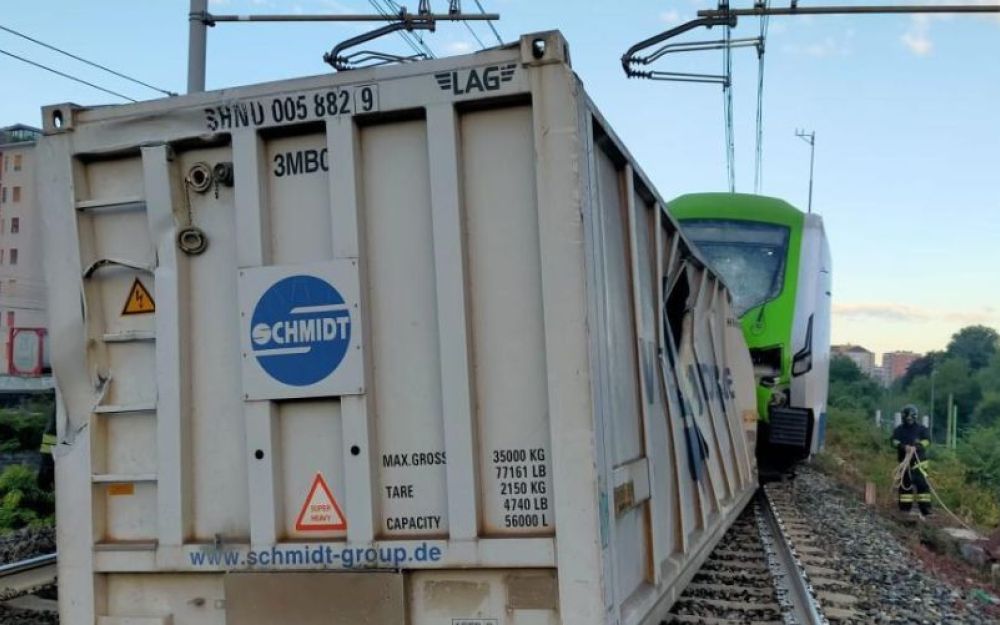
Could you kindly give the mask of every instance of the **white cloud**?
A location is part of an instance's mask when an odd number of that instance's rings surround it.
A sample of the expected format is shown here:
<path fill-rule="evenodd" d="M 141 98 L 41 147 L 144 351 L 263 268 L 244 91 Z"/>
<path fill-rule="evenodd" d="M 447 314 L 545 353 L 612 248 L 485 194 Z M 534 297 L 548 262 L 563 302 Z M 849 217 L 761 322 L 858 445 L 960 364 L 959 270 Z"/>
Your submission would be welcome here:
<path fill-rule="evenodd" d="M 848 29 L 841 34 L 827 36 L 821 40 L 806 44 L 797 44 L 791 43 L 783 45 L 781 49 L 785 52 L 800 55 L 806 55 L 818 58 L 841 57 L 849 56 L 853 52 L 852 44 L 855 33 L 853 29 Z"/>
<path fill-rule="evenodd" d="M 445 49 L 448 55 L 455 55 L 468 54 L 472 52 L 476 49 L 474 45 L 467 41 L 455 41 L 446 44 Z"/>
<path fill-rule="evenodd" d="M 979 310 L 970 310 L 964 311 L 937 309 L 884 302 L 858 302 L 854 303 L 833 303 L 833 315 L 843 318 L 855 318 L 874 319 L 899 322 L 931 322 L 938 321 L 963 323 L 967 324 L 984 323 L 996 323 L 1000 317 L 992 307 L 984 307 Z"/>
<path fill-rule="evenodd" d="M 933 51 L 933 43 L 930 38 L 930 17 L 926 15 L 913 15 L 910 20 L 910 25 L 908 30 L 899 38 L 903 45 L 913 54 L 919 56 L 927 56 Z"/>
<path fill-rule="evenodd" d="M 908 51 L 917 56 L 926 56 L 932 53 L 934 45 L 930 35 L 931 23 L 938 21 L 950 21 L 955 18 L 955 14 L 919 14 L 911 16 L 908 29 L 900 37 L 900 41 Z M 936 0 L 932 2 L 928 0 L 922 0 L 919 4 L 939 3 L 949 5 L 961 4 L 980 5 L 995 5 L 997 0 Z M 996 13 L 989 14 L 976 14 L 979 18 L 991 20 L 1000 26 L 1000 14 Z"/>
<path fill-rule="evenodd" d="M 681 22 L 681 16 L 679 12 L 675 8 L 670 10 L 661 12 L 659 15 L 659 20 L 667 24 L 673 24 Z"/>

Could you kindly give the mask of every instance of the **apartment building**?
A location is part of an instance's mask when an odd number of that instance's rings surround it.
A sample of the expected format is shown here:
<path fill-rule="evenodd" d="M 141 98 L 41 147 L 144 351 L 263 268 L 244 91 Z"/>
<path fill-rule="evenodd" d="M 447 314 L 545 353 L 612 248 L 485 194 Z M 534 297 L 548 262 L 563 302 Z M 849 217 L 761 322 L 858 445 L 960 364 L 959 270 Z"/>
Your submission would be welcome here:
<path fill-rule="evenodd" d="M 35 144 L 42 131 L 33 127 L 19 124 L 0 128 L 0 341 L 3 347 L 0 356 L 0 374 L 8 374 L 8 359 L 10 328 L 47 327 L 46 300 L 42 247 L 42 225 L 40 211 L 35 195 Z"/>
<path fill-rule="evenodd" d="M 922 356 L 921 355 L 910 351 L 897 351 L 893 352 L 884 353 L 882 357 L 882 365 L 887 371 L 889 382 L 894 382 L 904 375 L 911 364 Z"/>
<path fill-rule="evenodd" d="M 869 376 L 874 376 L 875 371 L 875 354 L 861 346 L 849 344 L 844 345 L 835 345 L 831 347 L 831 352 L 835 355 L 841 355 L 850 358 L 859 368 L 864 373 Z"/>

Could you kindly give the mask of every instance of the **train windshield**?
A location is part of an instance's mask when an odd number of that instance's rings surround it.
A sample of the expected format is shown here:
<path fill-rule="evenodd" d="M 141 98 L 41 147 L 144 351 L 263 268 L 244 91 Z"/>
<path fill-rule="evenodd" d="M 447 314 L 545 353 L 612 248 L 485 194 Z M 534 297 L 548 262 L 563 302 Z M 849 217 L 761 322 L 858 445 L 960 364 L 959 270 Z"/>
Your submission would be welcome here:
<path fill-rule="evenodd" d="M 686 220 L 682 222 L 685 233 L 695 242 L 705 258 L 722 277 L 731 291 L 737 316 L 741 316 L 751 309 L 776 298 L 781 292 L 784 279 L 790 229 L 785 226 L 749 221 L 712 219 L 708 220 Z"/>

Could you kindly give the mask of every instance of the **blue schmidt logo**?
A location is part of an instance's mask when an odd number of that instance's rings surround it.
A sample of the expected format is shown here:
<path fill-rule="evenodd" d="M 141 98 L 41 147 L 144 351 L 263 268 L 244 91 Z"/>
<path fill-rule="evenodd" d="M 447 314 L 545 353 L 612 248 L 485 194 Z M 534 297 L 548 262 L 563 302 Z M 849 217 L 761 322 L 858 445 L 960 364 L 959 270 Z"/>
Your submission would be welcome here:
<path fill-rule="evenodd" d="M 263 369 L 279 382 L 294 386 L 306 386 L 321 381 L 332 373 L 344 359 L 350 342 L 351 322 L 348 305 L 338 291 L 326 281 L 313 276 L 300 275 L 287 277 L 275 283 L 262 295 L 255 308 L 251 323 L 251 337 L 254 354 Z"/>

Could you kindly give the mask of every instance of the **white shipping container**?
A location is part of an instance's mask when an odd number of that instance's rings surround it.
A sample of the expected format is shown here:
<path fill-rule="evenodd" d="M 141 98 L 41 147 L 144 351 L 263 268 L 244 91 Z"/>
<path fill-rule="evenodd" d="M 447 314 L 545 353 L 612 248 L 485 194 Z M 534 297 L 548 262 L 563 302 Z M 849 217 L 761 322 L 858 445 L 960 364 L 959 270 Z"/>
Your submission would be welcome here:
<path fill-rule="evenodd" d="M 525 35 L 514 45 L 465 56 L 230 89 L 125 106 L 45 108 L 38 193 L 44 206 L 53 365 L 58 387 L 57 507 L 61 622 L 106 625 L 311 624 L 489 625 L 657 623 L 757 487 L 753 453 L 756 419 L 752 366 L 726 289 L 684 240 L 658 194 L 584 92 L 559 32 Z"/>

